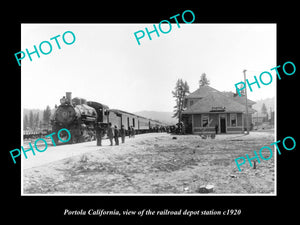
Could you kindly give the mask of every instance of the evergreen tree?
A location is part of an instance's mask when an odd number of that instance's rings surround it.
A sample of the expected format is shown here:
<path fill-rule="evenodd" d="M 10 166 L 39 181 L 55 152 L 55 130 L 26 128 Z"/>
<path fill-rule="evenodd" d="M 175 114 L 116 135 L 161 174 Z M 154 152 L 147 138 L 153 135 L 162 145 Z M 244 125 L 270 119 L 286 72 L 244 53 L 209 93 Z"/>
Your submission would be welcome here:
<path fill-rule="evenodd" d="M 48 124 L 50 122 L 51 110 L 49 106 L 47 105 L 46 109 L 43 111 L 43 120 L 44 124 Z"/>
<path fill-rule="evenodd" d="M 32 130 L 34 126 L 34 117 L 33 112 L 34 111 L 30 110 L 29 117 L 29 126 Z"/>
<path fill-rule="evenodd" d="M 176 90 L 172 91 L 173 97 L 177 98 L 176 99 L 176 104 L 174 107 L 174 113 L 173 118 L 177 117 L 179 122 L 181 122 L 182 117 L 182 113 L 184 109 L 184 99 L 189 92 L 189 87 L 186 81 L 184 83 L 182 79 L 178 79 L 176 83 L 175 89 Z"/>
<path fill-rule="evenodd" d="M 25 129 L 29 126 L 29 122 L 27 114 L 25 114 L 25 116 L 23 118 L 23 129 Z"/>
<path fill-rule="evenodd" d="M 262 114 L 267 114 L 267 109 L 265 103 L 263 103 L 261 110 Z"/>
<path fill-rule="evenodd" d="M 34 119 L 34 126 L 38 128 L 39 126 L 39 110 L 36 114 L 35 118 Z"/>
<path fill-rule="evenodd" d="M 205 86 L 210 84 L 210 82 L 207 77 L 205 73 L 203 73 L 200 78 L 199 83 L 200 88 L 201 86 Z"/>

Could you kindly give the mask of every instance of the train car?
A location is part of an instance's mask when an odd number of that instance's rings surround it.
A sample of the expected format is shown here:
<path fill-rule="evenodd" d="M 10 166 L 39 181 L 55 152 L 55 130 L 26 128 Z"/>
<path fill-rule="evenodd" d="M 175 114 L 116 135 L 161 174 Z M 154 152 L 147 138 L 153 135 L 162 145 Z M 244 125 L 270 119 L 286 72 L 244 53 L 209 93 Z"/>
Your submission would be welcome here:
<path fill-rule="evenodd" d="M 71 92 L 67 92 L 65 96 L 60 101 L 61 104 L 57 107 L 51 120 L 52 127 L 52 131 L 57 133 L 60 129 L 65 128 L 69 130 L 71 134 L 71 143 L 75 143 L 93 140 L 95 136 L 95 131 L 94 126 L 97 119 L 97 113 L 95 109 L 87 105 L 85 99 L 78 98 L 74 98 L 72 102 Z M 52 136 L 56 138 L 53 140 L 57 143 L 58 141 L 57 136 Z M 62 134 L 61 136 L 67 136 L 67 134 Z"/>
<path fill-rule="evenodd" d="M 150 132 L 150 119 L 144 118 L 146 117 L 138 116 L 138 127 L 139 133 L 145 133 Z"/>
<path fill-rule="evenodd" d="M 139 131 L 138 122 L 138 116 L 134 114 L 122 111 L 123 124 L 125 128 L 129 130 L 131 126 L 132 127 L 134 128 L 136 133 L 140 132 Z"/>
<path fill-rule="evenodd" d="M 130 127 L 132 127 L 136 130 L 138 129 L 137 125 L 137 121 L 138 117 L 135 115 L 131 113 L 126 112 L 121 110 L 115 109 L 109 109 L 108 120 L 113 126 L 117 126 L 118 129 L 120 129 L 122 125 L 123 125 L 126 131 L 126 135 L 130 134 L 129 133 Z"/>
<path fill-rule="evenodd" d="M 114 109 L 109 109 L 109 123 L 110 121 L 114 127 L 115 125 L 119 128 L 123 125 L 126 131 L 127 136 L 129 133 L 130 128 L 132 127 L 135 129 L 135 133 L 137 134 L 149 132 L 149 124 L 150 126 L 149 119 L 148 119 L 144 117 L 136 115 L 132 113 L 126 112 L 122 110 Z"/>
<path fill-rule="evenodd" d="M 112 124 L 113 128 L 114 127 L 116 126 L 119 130 L 121 128 L 122 122 L 122 118 L 121 113 L 120 113 L 116 110 L 109 109 L 108 112 L 108 122 Z"/>
<path fill-rule="evenodd" d="M 113 126 L 117 125 L 117 128 L 120 128 L 122 124 L 126 130 L 126 134 L 128 135 L 131 126 L 135 129 L 135 133 L 138 134 L 150 132 L 154 132 L 163 131 L 166 129 L 162 129 L 167 125 L 159 121 L 150 119 L 131 113 L 122 110 L 114 109 L 110 109 L 108 110 L 109 112 L 108 121 L 112 123 Z"/>

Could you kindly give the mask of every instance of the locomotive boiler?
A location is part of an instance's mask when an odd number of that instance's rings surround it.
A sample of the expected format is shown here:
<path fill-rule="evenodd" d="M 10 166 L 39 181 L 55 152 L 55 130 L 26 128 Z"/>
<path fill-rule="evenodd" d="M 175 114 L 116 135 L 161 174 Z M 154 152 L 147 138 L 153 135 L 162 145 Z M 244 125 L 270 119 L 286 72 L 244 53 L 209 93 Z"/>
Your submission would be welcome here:
<path fill-rule="evenodd" d="M 56 109 L 53 116 L 52 120 L 51 120 L 53 132 L 57 132 L 62 128 L 66 128 L 70 131 L 71 135 L 71 143 L 76 143 L 94 140 L 95 136 L 95 131 L 94 127 L 97 120 L 97 113 L 95 108 L 91 107 L 87 104 L 86 100 L 81 98 L 72 98 L 72 93 L 67 91 L 65 96 L 60 100 L 60 105 Z M 53 140 L 56 142 L 58 140 Z"/>

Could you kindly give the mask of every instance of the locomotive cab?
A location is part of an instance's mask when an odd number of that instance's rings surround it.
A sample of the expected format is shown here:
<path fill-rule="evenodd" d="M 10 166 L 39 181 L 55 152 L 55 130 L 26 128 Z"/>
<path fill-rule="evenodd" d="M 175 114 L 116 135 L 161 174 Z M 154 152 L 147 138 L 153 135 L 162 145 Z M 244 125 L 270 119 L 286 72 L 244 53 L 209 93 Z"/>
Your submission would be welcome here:
<path fill-rule="evenodd" d="M 97 102 L 91 101 L 87 101 L 87 105 L 95 109 L 97 113 L 97 122 L 100 124 L 107 125 L 108 123 L 109 107 L 103 104 Z"/>

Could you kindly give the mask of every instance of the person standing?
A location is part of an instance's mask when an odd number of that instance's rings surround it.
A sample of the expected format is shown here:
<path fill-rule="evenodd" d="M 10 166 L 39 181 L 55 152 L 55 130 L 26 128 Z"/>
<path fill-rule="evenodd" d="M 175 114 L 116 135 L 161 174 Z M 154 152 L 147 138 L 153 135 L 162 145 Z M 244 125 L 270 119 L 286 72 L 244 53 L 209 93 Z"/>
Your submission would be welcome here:
<path fill-rule="evenodd" d="M 133 126 L 131 126 L 131 135 L 134 139 L 135 135 L 135 130 Z"/>
<path fill-rule="evenodd" d="M 107 135 L 110 141 L 110 145 L 113 146 L 113 142 L 114 134 L 114 132 L 115 134 L 114 129 L 111 123 L 107 124 L 110 126 L 108 126 Z"/>
<path fill-rule="evenodd" d="M 216 122 L 215 128 L 215 132 L 217 135 L 218 131 L 218 124 Z"/>
<path fill-rule="evenodd" d="M 114 129 L 114 133 L 115 145 L 119 145 L 119 138 L 118 140 L 119 136 L 119 131 L 116 125 L 115 125 Z"/>
<path fill-rule="evenodd" d="M 128 133 L 129 139 L 132 135 L 132 132 L 131 127 L 133 126 L 128 126 Z"/>
<path fill-rule="evenodd" d="M 120 134 L 122 142 L 123 143 L 125 143 L 125 139 L 126 131 L 123 124 L 122 126 L 121 124 Z"/>
<path fill-rule="evenodd" d="M 102 146 L 102 140 L 103 130 L 100 124 L 98 122 L 96 125 L 96 132 L 97 146 Z"/>
<path fill-rule="evenodd" d="M 182 134 L 185 135 L 186 133 L 185 126 L 183 122 L 182 123 Z"/>

